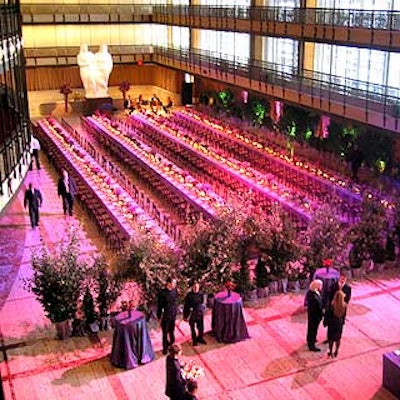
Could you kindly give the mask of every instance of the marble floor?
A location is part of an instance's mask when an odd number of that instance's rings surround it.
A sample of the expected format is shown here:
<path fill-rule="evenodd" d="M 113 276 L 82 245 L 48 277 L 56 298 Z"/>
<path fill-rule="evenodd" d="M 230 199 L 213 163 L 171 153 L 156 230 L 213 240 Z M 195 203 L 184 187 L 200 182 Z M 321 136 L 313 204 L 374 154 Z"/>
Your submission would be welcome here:
<path fill-rule="evenodd" d="M 164 398 L 165 378 L 165 357 L 161 352 L 161 336 L 159 327 L 153 323 L 150 335 L 157 357 L 152 363 L 127 371 L 113 367 L 109 361 L 113 331 L 105 331 L 93 336 L 74 337 L 64 341 L 55 340 L 55 328 L 46 318 L 41 307 L 32 294 L 24 290 L 23 279 L 31 275 L 30 259 L 33 250 L 39 245 L 41 237 L 52 250 L 71 226 L 80 232 L 82 253 L 88 257 L 102 253 L 112 262 L 115 255 L 106 248 L 104 241 L 78 204 L 73 217 L 65 217 L 56 190 L 57 175 L 52 166 L 48 165 L 45 154 L 41 154 L 42 169 L 29 172 L 20 191 L 0 217 L 0 368 L 5 400 L 35 400 L 118 399 L 147 400 Z M 199 400 L 316 399 L 396 399 L 382 385 L 382 355 L 400 348 L 400 267 L 373 274 L 352 282 L 353 294 L 344 331 L 341 350 L 337 359 L 327 358 L 327 346 L 321 343 L 327 334 L 321 325 L 318 337 L 322 353 L 310 353 L 305 346 L 306 314 L 303 306 L 304 292 L 275 295 L 251 304 L 246 304 L 245 317 L 251 338 L 235 344 L 220 344 L 207 332 L 207 344 L 194 348 L 190 345 L 190 333 L 188 324 L 179 318 L 176 325 L 177 341 L 183 345 L 183 360 L 194 360 L 204 368 L 205 374 L 199 381 Z M 44 200 L 39 227 L 34 230 L 30 226 L 28 214 L 23 206 L 24 187 L 33 181 L 42 191 Z M 206 331 L 210 330 L 210 310 L 205 319 Z"/>

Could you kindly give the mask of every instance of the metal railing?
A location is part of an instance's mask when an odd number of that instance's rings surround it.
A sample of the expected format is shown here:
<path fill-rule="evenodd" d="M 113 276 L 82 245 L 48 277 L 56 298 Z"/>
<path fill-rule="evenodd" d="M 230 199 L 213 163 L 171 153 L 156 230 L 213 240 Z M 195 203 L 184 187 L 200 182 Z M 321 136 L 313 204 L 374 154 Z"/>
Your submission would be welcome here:
<path fill-rule="evenodd" d="M 400 30 L 400 11 L 380 10 L 337 9 L 319 8 L 264 7 L 253 7 L 235 6 L 231 7 L 215 6 L 160 5 L 144 4 L 137 5 L 129 4 L 115 4 L 111 5 L 103 4 L 21 4 L 21 11 L 26 22 L 28 15 L 34 17 L 50 15 L 57 16 L 73 16 L 77 18 L 66 18 L 71 22 L 80 22 L 84 20 L 79 16 L 99 16 L 103 15 L 103 19 L 107 16 L 116 14 L 122 16 L 124 21 L 128 21 L 130 17 L 134 20 L 141 16 L 156 16 L 172 16 L 234 19 L 284 23 L 291 24 L 310 24 L 336 26 L 354 28 L 393 30 Z M 37 18 L 39 23 L 41 18 Z"/>
<path fill-rule="evenodd" d="M 369 82 L 308 70 L 299 73 L 295 67 L 291 67 L 286 65 L 242 58 L 231 59 L 227 54 L 206 51 L 159 47 L 154 47 L 155 54 L 160 55 L 184 64 L 190 64 L 230 74 L 247 78 L 247 79 L 280 86 L 285 88 L 333 99 L 339 97 L 348 104 L 363 100 L 367 107 L 378 109 L 388 106 L 393 106 L 393 114 L 400 103 L 400 88 L 375 84 Z"/>

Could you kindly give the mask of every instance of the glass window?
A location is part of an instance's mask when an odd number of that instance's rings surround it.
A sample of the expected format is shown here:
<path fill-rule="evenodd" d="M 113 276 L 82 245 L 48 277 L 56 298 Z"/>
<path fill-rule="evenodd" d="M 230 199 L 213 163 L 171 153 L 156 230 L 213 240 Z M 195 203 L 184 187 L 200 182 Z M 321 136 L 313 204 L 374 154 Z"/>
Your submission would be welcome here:
<path fill-rule="evenodd" d="M 232 60 L 247 62 L 250 50 L 250 38 L 249 34 L 229 32 L 223 32 L 207 30 L 200 30 L 200 48 L 201 50 L 210 52 L 210 55 L 218 58 L 223 57 L 227 59 Z"/>
<path fill-rule="evenodd" d="M 275 38 L 269 37 L 264 39 L 264 61 L 275 64 L 273 68 L 283 72 L 293 73 L 293 69 L 297 70 L 298 62 L 298 41 L 291 39 Z"/>

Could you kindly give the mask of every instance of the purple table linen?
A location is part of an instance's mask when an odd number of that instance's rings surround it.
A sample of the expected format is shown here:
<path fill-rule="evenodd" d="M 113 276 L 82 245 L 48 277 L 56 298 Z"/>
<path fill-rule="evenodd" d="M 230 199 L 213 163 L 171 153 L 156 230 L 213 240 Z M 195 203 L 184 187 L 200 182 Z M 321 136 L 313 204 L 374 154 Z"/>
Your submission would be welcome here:
<path fill-rule="evenodd" d="M 400 397 L 400 356 L 395 354 L 394 352 L 388 352 L 383 355 L 383 386 L 399 399 Z"/>
<path fill-rule="evenodd" d="M 248 330 L 243 315 L 243 304 L 242 299 L 238 293 L 231 292 L 229 298 L 227 290 L 216 294 L 212 314 L 212 331 L 218 342 L 231 343 L 237 342 L 249 338 Z"/>
<path fill-rule="evenodd" d="M 128 311 L 122 312 L 116 316 L 111 357 L 111 363 L 117 367 L 127 369 L 132 369 L 137 367 L 141 364 L 145 364 L 151 362 L 155 357 L 155 356 L 150 339 L 144 314 L 138 311 L 132 310 L 129 315 Z"/>

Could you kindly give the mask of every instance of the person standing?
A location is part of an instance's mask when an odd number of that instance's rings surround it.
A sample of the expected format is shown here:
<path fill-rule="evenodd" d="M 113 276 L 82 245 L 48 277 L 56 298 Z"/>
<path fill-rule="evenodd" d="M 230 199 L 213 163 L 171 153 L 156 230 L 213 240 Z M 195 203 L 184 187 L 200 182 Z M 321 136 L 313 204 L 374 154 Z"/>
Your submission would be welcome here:
<path fill-rule="evenodd" d="M 64 215 L 68 212 L 71 217 L 73 214 L 74 197 L 77 192 L 77 188 L 75 183 L 72 177 L 68 173 L 64 168 L 62 171 L 62 175 L 59 179 L 58 184 L 58 197 L 62 196 L 62 200 Z"/>
<path fill-rule="evenodd" d="M 205 307 L 203 301 L 203 294 L 200 290 L 200 284 L 194 279 L 191 284 L 192 289 L 187 295 L 184 302 L 184 307 L 183 316 L 184 320 L 189 322 L 190 327 L 191 331 L 192 342 L 193 346 L 197 346 L 198 343 L 207 344 L 203 337 L 204 331 L 204 315 Z M 196 334 L 196 327 L 198 332 Z"/>
<path fill-rule="evenodd" d="M 187 392 L 184 397 L 184 400 L 196 400 L 198 399 L 196 395 L 197 394 L 198 386 L 197 382 L 193 380 L 188 380 L 187 385 Z"/>
<path fill-rule="evenodd" d="M 331 303 L 337 291 L 340 290 L 344 292 L 345 296 L 344 300 L 347 305 L 348 305 L 351 299 L 352 291 L 352 287 L 348 284 L 347 279 L 347 275 L 346 271 L 342 269 L 340 272 L 339 280 L 332 285 L 329 295 L 329 304 Z M 346 312 L 344 317 L 346 317 L 347 310 L 347 306 L 346 308 Z"/>
<path fill-rule="evenodd" d="M 181 369 L 182 369 L 178 356 L 182 353 L 180 345 L 171 345 L 169 349 L 169 353 L 166 359 L 166 385 L 165 394 L 172 400 L 184 400 L 186 391 L 186 380 L 183 378 Z"/>
<path fill-rule="evenodd" d="M 322 281 L 317 279 L 311 282 L 309 289 L 306 296 L 306 300 L 308 311 L 307 339 L 307 344 L 310 351 L 317 352 L 321 351 L 315 344 L 319 325 L 322 319 L 323 315 L 323 306 L 321 293 L 323 285 Z"/>
<path fill-rule="evenodd" d="M 30 183 L 28 188 L 25 193 L 24 200 L 24 208 L 29 207 L 29 213 L 31 225 L 33 229 L 39 225 L 39 209 L 42 204 L 42 197 L 41 193 L 38 189 L 34 188 L 32 183 Z"/>
<path fill-rule="evenodd" d="M 36 166 L 38 170 L 40 169 L 39 152 L 41 149 L 40 143 L 38 139 L 33 136 L 31 136 L 31 140 L 30 149 L 32 157 L 30 168 L 31 171 L 33 167 L 33 158 L 35 158 L 36 164 Z"/>
<path fill-rule="evenodd" d="M 328 330 L 328 338 L 329 348 L 328 357 L 337 357 L 340 345 L 343 328 L 347 306 L 345 299 L 345 293 L 341 290 L 337 290 L 327 312 L 326 319 Z M 333 351 L 333 346 L 335 343 L 335 351 Z"/>
<path fill-rule="evenodd" d="M 174 329 L 175 331 L 175 324 L 177 312 L 177 293 L 176 286 L 177 282 L 175 278 L 169 277 L 166 283 L 166 287 L 158 294 L 157 315 L 158 319 L 161 320 L 163 354 L 167 354 L 168 350 L 168 346 L 174 344 L 175 340 Z"/>

